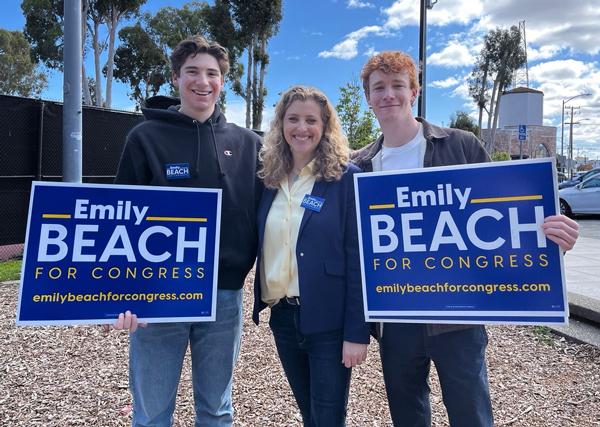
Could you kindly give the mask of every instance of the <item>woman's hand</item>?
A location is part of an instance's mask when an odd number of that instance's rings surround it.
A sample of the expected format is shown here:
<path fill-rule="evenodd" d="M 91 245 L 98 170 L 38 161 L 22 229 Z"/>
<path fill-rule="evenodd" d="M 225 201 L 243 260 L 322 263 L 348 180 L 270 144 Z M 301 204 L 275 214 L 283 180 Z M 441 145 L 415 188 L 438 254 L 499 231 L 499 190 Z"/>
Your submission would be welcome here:
<path fill-rule="evenodd" d="M 542 225 L 542 229 L 548 239 L 559 245 L 563 251 L 566 251 L 572 249 L 579 235 L 579 226 L 575 221 L 563 215 L 553 215 L 545 218 Z"/>
<path fill-rule="evenodd" d="M 342 363 L 344 364 L 346 368 L 351 368 L 359 365 L 366 360 L 367 354 L 367 350 L 368 344 L 353 343 L 347 341 L 343 341 L 343 347 L 342 351 L 343 355 Z"/>
<path fill-rule="evenodd" d="M 135 332 L 138 327 L 146 327 L 148 323 L 139 323 L 136 315 L 127 310 L 125 313 L 120 313 L 117 319 L 113 325 L 112 325 L 114 329 L 121 330 L 127 330 L 131 333 Z M 104 330 L 107 331 L 110 329 L 110 325 L 104 325 Z"/>

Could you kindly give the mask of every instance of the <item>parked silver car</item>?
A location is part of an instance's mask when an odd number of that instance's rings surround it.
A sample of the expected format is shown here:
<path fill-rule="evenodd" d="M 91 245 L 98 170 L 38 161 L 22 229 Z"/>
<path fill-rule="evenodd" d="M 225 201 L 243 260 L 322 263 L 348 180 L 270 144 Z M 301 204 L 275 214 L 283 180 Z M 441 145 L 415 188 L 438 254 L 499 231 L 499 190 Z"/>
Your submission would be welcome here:
<path fill-rule="evenodd" d="M 588 171 L 578 173 L 578 174 L 571 179 L 560 180 L 560 175 L 559 178 L 559 184 L 558 188 L 561 189 L 575 186 L 588 178 L 600 172 L 600 168 L 596 168 Z"/>
<path fill-rule="evenodd" d="M 572 187 L 561 189 L 559 190 L 560 206 L 560 210 L 562 214 L 570 216 L 581 214 L 600 214 L 600 172 L 588 177 L 582 182 Z"/>

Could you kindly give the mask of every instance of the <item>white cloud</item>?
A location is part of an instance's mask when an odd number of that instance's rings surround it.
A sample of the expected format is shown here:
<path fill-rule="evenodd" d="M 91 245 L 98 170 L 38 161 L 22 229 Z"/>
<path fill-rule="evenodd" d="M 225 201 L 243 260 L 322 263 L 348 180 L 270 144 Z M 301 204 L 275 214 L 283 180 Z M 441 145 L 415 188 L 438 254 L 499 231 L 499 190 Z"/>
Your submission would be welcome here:
<path fill-rule="evenodd" d="M 456 86 L 456 88 L 452 90 L 451 95 L 451 97 L 457 97 L 466 100 L 472 100 L 469 94 L 468 85 L 468 84 L 465 79 L 460 85 Z"/>
<path fill-rule="evenodd" d="M 445 26 L 456 23 L 465 25 L 482 15 L 483 11 L 483 2 L 480 0 L 443 0 L 438 3 L 431 9 L 427 11 L 427 19 L 428 25 L 437 26 Z M 420 2 L 412 0 L 397 0 L 388 8 L 383 11 L 387 18 L 385 26 L 391 29 L 398 29 L 405 26 L 416 25 L 418 26 L 420 21 Z"/>
<path fill-rule="evenodd" d="M 460 82 L 454 77 L 449 77 L 444 80 L 439 80 L 429 83 L 429 86 L 436 88 L 448 88 L 456 85 Z"/>
<path fill-rule="evenodd" d="M 538 49 L 531 46 L 527 46 L 527 54 L 528 62 L 536 62 L 540 60 L 548 59 L 552 58 L 556 56 L 560 53 L 561 49 L 557 46 L 545 45 L 547 46 L 542 46 Z"/>
<path fill-rule="evenodd" d="M 324 34 L 323 32 L 319 31 L 312 30 L 308 30 L 303 28 L 301 31 L 304 34 L 306 34 L 310 36 L 323 36 Z"/>
<path fill-rule="evenodd" d="M 384 35 L 388 32 L 383 28 L 379 26 L 366 26 L 347 35 L 345 40 L 337 44 L 329 51 L 323 51 L 318 54 L 319 57 L 325 58 L 334 57 L 340 59 L 351 59 L 358 55 L 358 42 L 362 39 L 372 34 L 379 35 Z"/>
<path fill-rule="evenodd" d="M 318 54 L 319 57 L 326 58 L 332 57 L 340 59 L 344 59 L 348 60 L 354 58 L 358 53 L 357 47 L 358 45 L 358 40 L 352 39 L 347 39 L 335 45 L 331 50 L 327 51 L 323 51 Z"/>
<path fill-rule="evenodd" d="M 347 3 L 348 8 L 352 9 L 353 8 L 374 8 L 375 6 L 371 3 L 363 1 L 357 0 L 348 0 Z"/>
<path fill-rule="evenodd" d="M 468 47 L 456 41 L 450 41 L 442 51 L 431 54 L 428 58 L 428 64 L 433 65 L 444 66 L 453 68 L 460 67 L 470 66 L 474 64 L 474 58 L 471 54 Z"/>
<path fill-rule="evenodd" d="M 563 86 L 567 86 L 573 83 L 581 83 L 581 80 L 594 71 L 595 67 L 594 64 L 577 61 L 573 59 L 568 59 L 564 60 L 552 61 L 542 63 L 529 68 L 529 81 L 538 82 L 542 83 L 551 81 L 555 81 L 562 84 Z"/>
<path fill-rule="evenodd" d="M 398 29 L 404 26 L 419 25 L 419 2 L 410 0 L 400 0 L 394 2 L 390 7 L 382 11 L 387 18 L 385 25 L 392 29 Z"/>
<path fill-rule="evenodd" d="M 485 15 L 479 23 L 479 28 L 490 29 L 499 26 L 507 26 L 515 25 L 520 21 L 525 20 L 526 24 L 527 42 L 535 46 L 547 46 L 546 49 L 553 49 L 568 48 L 575 52 L 594 54 L 600 53 L 600 45 L 597 41 L 600 37 L 600 8 L 597 0 L 583 0 L 567 3 L 563 0 L 485 0 L 484 11 Z"/>
<path fill-rule="evenodd" d="M 365 56 L 370 57 L 378 54 L 380 52 L 376 50 L 375 49 L 373 46 L 369 46 L 367 50 L 362 54 Z"/>
<path fill-rule="evenodd" d="M 318 56 L 324 58 L 352 59 L 358 55 L 358 45 L 361 40 L 369 36 L 389 36 L 391 32 L 406 26 L 419 25 L 419 3 L 413 0 L 397 0 L 389 7 L 381 11 L 386 21 L 382 26 L 376 25 L 366 26 L 346 35 L 342 41 L 334 45 L 332 49 L 320 52 Z M 481 0 L 444 0 L 428 11 L 428 24 L 436 26 L 444 26 L 456 23 L 466 24 L 481 14 Z"/>

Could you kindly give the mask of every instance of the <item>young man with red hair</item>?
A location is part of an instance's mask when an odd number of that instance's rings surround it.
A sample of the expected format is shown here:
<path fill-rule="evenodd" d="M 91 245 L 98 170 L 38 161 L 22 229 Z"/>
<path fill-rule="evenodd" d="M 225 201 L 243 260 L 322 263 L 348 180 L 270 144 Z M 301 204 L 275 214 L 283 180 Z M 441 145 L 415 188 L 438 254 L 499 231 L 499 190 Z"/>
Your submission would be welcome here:
<path fill-rule="evenodd" d="M 393 323 L 380 324 L 377 329 L 384 377 L 391 416 L 395 426 L 429 426 L 431 422 L 428 377 L 431 360 L 435 363 L 441 386 L 443 398 L 451 426 L 493 426 L 493 417 L 488 384 L 485 354 L 487 335 L 483 325 L 422 324 Z M 478 140 L 471 132 L 439 127 L 413 115 L 412 108 L 419 91 L 416 67 L 411 57 L 403 52 L 382 52 L 370 58 L 363 68 L 361 77 L 366 98 L 377 118 L 382 131 L 382 137 L 353 154 L 353 161 L 364 171 L 379 171 L 486 162 L 491 159 Z M 563 215 L 546 217 L 543 227 L 547 238 L 556 243 L 565 251 L 572 248 L 578 236 L 578 224 Z"/>

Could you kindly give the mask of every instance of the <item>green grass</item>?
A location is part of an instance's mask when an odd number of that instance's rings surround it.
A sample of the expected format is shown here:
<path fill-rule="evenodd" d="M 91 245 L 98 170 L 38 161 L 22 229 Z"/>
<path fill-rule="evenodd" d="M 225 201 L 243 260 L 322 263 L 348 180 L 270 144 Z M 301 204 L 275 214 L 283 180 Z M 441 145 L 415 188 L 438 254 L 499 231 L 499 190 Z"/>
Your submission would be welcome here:
<path fill-rule="evenodd" d="M 554 336 L 552 332 L 548 327 L 544 326 L 534 326 L 533 331 L 535 336 L 537 337 L 538 341 L 551 347 L 555 346 Z"/>
<path fill-rule="evenodd" d="M 12 280 L 19 280 L 20 276 L 21 266 L 22 260 L 18 259 L 13 259 L 6 261 L 0 262 L 0 282 Z"/>

